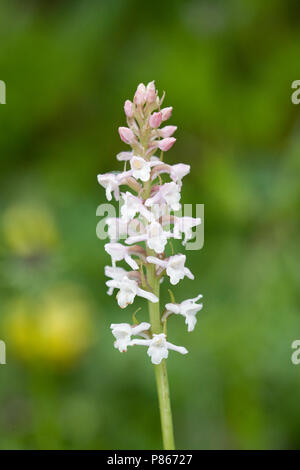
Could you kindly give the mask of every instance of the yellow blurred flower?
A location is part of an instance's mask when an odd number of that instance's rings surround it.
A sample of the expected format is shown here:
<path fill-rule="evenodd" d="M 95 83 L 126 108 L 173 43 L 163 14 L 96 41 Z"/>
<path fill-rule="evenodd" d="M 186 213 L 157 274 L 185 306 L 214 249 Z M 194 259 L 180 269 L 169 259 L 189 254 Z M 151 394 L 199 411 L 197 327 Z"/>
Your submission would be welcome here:
<path fill-rule="evenodd" d="M 78 359 L 92 342 L 92 329 L 90 311 L 90 305 L 81 289 L 73 285 L 65 285 L 56 288 L 42 297 L 40 301 L 26 298 L 20 298 L 10 302 L 5 320 L 5 328 L 7 341 L 13 348 L 17 356 L 26 361 L 43 362 L 58 366 L 65 366 L 70 365 Z"/>
<path fill-rule="evenodd" d="M 4 328 L 7 338 L 7 343 L 12 345 L 17 355 L 26 360 L 34 359 L 38 353 L 38 326 L 34 312 L 33 304 L 25 298 L 20 298 L 13 301 L 9 305 L 7 318 L 5 319 Z"/>
<path fill-rule="evenodd" d="M 50 213 L 45 208 L 35 204 L 29 203 L 18 203 L 7 208 L 3 215 L 2 224 L 4 240 L 12 252 L 18 256 L 28 257 L 46 252 L 51 251 L 56 244 L 58 239 L 55 223 Z"/>

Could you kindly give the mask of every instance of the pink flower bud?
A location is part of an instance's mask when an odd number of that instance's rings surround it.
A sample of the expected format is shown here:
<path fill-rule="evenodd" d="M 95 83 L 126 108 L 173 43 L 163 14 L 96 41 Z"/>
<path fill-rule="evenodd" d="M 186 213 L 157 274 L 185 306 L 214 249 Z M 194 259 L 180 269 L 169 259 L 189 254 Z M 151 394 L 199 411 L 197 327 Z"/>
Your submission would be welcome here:
<path fill-rule="evenodd" d="M 125 113 L 128 118 L 132 118 L 134 113 L 133 112 L 133 104 L 130 100 L 126 100 L 124 105 L 124 109 Z"/>
<path fill-rule="evenodd" d="M 142 105 L 145 103 L 146 97 L 146 88 L 144 84 L 142 83 L 140 83 L 137 88 L 134 98 L 134 103 L 137 105 Z"/>
<path fill-rule="evenodd" d="M 154 82 L 153 80 L 152 82 L 148 83 L 146 90 L 146 101 L 151 104 L 151 103 L 155 102 L 157 95 Z"/>
<path fill-rule="evenodd" d="M 167 151 L 172 147 L 176 140 L 176 138 L 172 137 L 168 137 L 170 138 L 165 138 L 160 141 L 158 141 L 158 145 L 157 145 L 159 149 L 163 151 Z"/>
<path fill-rule="evenodd" d="M 172 113 L 173 108 L 171 107 L 166 107 L 168 108 L 164 108 L 161 110 L 162 116 L 162 121 L 164 121 L 170 118 Z"/>
<path fill-rule="evenodd" d="M 127 144 L 132 144 L 136 143 L 136 138 L 132 130 L 126 127 L 119 127 L 119 129 L 118 129 L 121 140 Z"/>
<path fill-rule="evenodd" d="M 159 130 L 159 135 L 164 138 L 166 138 L 172 136 L 175 131 L 177 130 L 177 126 L 166 126 Z"/>
<path fill-rule="evenodd" d="M 149 119 L 149 123 L 150 127 L 154 128 L 158 128 L 160 125 L 162 121 L 162 113 L 160 112 L 156 112 L 152 114 Z"/>

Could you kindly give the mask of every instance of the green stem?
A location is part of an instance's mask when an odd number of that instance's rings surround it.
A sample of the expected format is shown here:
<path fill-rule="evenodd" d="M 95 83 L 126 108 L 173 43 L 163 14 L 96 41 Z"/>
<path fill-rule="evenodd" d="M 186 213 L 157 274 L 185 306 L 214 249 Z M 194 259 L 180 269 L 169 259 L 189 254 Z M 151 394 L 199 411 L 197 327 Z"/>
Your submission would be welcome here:
<path fill-rule="evenodd" d="M 166 364 L 164 358 L 159 365 L 154 365 L 158 395 L 160 412 L 161 424 L 164 450 L 174 450 L 175 448 L 173 429 L 171 406 L 168 380 Z M 152 333 L 159 334 L 163 332 L 160 316 L 159 302 L 157 303 L 149 302 L 149 313 Z M 151 286 L 155 295 L 159 298 L 159 279 L 156 277 L 154 264 L 147 264 L 147 277 L 149 285 Z M 148 249 L 147 252 L 148 256 L 156 254 Z"/>

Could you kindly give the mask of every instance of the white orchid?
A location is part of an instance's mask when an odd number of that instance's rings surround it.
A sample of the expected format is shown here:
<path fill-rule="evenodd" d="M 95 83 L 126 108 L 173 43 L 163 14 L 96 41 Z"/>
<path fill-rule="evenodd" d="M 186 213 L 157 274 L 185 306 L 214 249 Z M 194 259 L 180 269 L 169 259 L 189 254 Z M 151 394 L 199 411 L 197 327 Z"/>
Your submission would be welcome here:
<path fill-rule="evenodd" d="M 106 276 L 114 280 L 120 281 L 122 279 L 126 276 L 127 276 L 128 272 L 124 269 L 120 267 L 110 266 L 105 266 L 105 267 L 104 271 Z M 112 295 L 114 290 L 114 287 L 109 287 L 108 291 L 107 292 L 108 295 Z"/>
<path fill-rule="evenodd" d="M 113 265 L 114 266 L 116 261 L 120 261 L 124 259 L 130 267 L 134 270 L 138 269 L 138 265 L 135 260 L 134 261 L 131 257 L 132 252 L 130 252 L 130 248 L 123 245 L 119 243 L 107 243 L 109 244 L 105 244 L 105 251 L 110 255 L 112 259 Z"/>
<path fill-rule="evenodd" d="M 106 197 L 108 201 L 112 201 L 112 193 L 113 193 L 116 200 L 119 200 L 120 196 L 119 188 L 120 182 L 120 181 L 117 175 L 113 173 L 107 173 L 105 174 L 98 174 L 97 178 L 100 185 L 104 187 L 106 190 Z"/>
<path fill-rule="evenodd" d="M 122 193 L 122 198 L 124 202 L 121 208 L 121 215 L 123 220 L 128 222 L 135 217 L 138 213 L 142 215 L 147 221 L 152 221 L 154 218 L 150 211 L 145 207 L 140 199 L 129 192 L 125 192 L 127 193 Z"/>
<path fill-rule="evenodd" d="M 131 172 L 132 176 L 137 179 L 139 179 L 144 182 L 146 182 L 150 179 L 151 169 L 153 167 L 160 164 L 161 162 L 155 158 L 153 158 L 149 161 L 144 159 L 144 158 L 137 156 L 133 156 L 130 160 Z"/>
<path fill-rule="evenodd" d="M 150 162 L 141 157 L 135 156 L 134 155 L 130 161 L 131 168 L 132 170 L 132 174 L 134 178 L 142 180 L 144 182 L 148 181 L 150 177 L 151 167 L 151 166 Z"/>
<path fill-rule="evenodd" d="M 147 228 L 147 238 L 146 242 L 149 248 L 153 250 L 157 253 L 162 253 L 164 250 L 167 240 L 167 239 L 169 235 L 170 234 L 163 230 L 162 225 L 157 222 L 153 221 Z"/>
<path fill-rule="evenodd" d="M 97 174 L 98 183 L 106 189 L 106 197 L 108 201 L 112 201 L 112 192 L 117 202 L 120 198 L 119 186 L 128 182 L 128 179 L 131 175 L 131 170 L 127 171 L 115 173 Z"/>
<path fill-rule="evenodd" d="M 163 252 L 168 239 L 171 235 L 170 232 L 164 231 L 161 225 L 158 222 L 154 221 L 147 226 L 146 230 L 142 234 L 130 237 L 124 242 L 128 244 L 138 243 L 136 242 L 146 241 L 148 247 L 154 250 L 158 254 Z"/>
<path fill-rule="evenodd" d="M 174 445 L 166 366 L 166 362 L 170 349 L 186 355 L 188 349 L 173 344 L 167 340 L 166 334 L 167 320 L 172 313 L 183 316 L 189 332 L 193 330 L 197 321 L 196 315 L 202 308 L 202 303 L 196 303 L 203 295 L 176 304 L 172 291 L 172 302 L 166 304 L 164 312 L 160 314 L 159 303 L 160 286 L 164 279 L 174 285 L 186 277 L 194 279 L 192 272 L 185 266 L 186 255 L 179 253 L 168 256 L 169 248 L 174 252 L 172 242 L 167 249 L 168 240 L 172 238 L 179 240 L 185 245 L 187 241 L 193 238 L 193 228 L 202 223 L 200 218 L 174 216 L 172 212 L 180 210 L 182 180 L 190 171 L 190 165 L 182 163 L 171 165 L 164 162 L 164 153 L 171 149 L 176 141 L 173 135 L 177 128 L 174 124 L 161 127 L 162 123 L 171 117 L 173 107 L 162 107 L 165 95 L 159 97 L 153 81 L 146 85 L 140 83 L 132 99 L 127 99 L 124 104 L 127 126 L 118 129 L 121 140 L 130 146 L 130 151 L 122 152 L 117 155 L 117 160 L 124 163 L 124 172 L 103 174 L 98 175 L 98 181 L 106 189 L 106 196 L 109 201 L 113 198 L 121 201 L 120 218 L 110 216 L 107 220 L 109 243 L 105 244 L 105 250 L 110 255 L 112 266 L 105 266 L 105 275 L 111 279 L 106 281 L 109 296 L 117 289 L 117 303 L 123 309 L 132 304 L 137 296 L 145 298 L 149 301 L 150 322 L 131 325 L 127 323 L 111 324 L 112 333 L 115 338 L 114 347 L 121 352 L 127 351 L 128 347 L 138 345 L 148 347 L 147 353 L 155 367 L 157 385 L 161 412 L 164 443 L 166 449 L 174 449 Z M 132 269 L 127 271 L 121 267 L 115 266 L 118 261 L 125 261 Z M 127 192 L 120 192 L 120 185 L 127 185 Z M 159 157 L 155 155 L 158 150 L 162 151 Z M 125 240 L 125 244 L 120 243 L 121 238 Z M 135 312 L 133 318 L 136 324 Z"/>
<path fill-rule="evenodd" d="M 196 303 L 199 299 L 203 297 L 201 294 L 196 297 L 192 299 L 188 299 L 184 301 L 179 304 L 173 303 L 169 303 L 165 305 L 166 311 L 165 318 L 171 313 L 182 315 L 185 319 L 185 323 L 187 324 L 188 328 L 188 333 L 194 330 L 197 321 L 196 316 L 197 312 L 204 308 L 202 303 L 198 304 Z"/>
<path fill-rule="evenodd" d="M 155 178 L 158 174 L 167 173 L 169 174 L 173 182 L 177 184 L 180 189 L 182 185 L 182 178 L 187 175 L 190 171 L 190 165 L 180 163 L 174 165 L 170 165 L 160 162 L 159 166 L 157 163 L 156 167 L 153 172 L 152 179 L 156 179 Z"/>
<path fill-rule="evenodd" d="M 171 285 L 175 285 L 186 276 L 193 280 L 194 276 L 189 269 L 185 267 L 186 256 L 182 254 L 178 254 L 170 257 L 164 260 L 151 256 L 146 257 L 149 263 L 153 263 L 159 267 L 165 269 L 167 274 L 170 278 Z"/>
<path fill-rule="evenodd" d="M 110 328 L 112 329 L 112 333 L 116 339 L 113 346 L 121 352 L 127 352 L 127 347 L 131 342 L 131 336 L 136 335 L 140 335 L 151 328 L 151 324 L 149 323 L 143 322 L 137 325 L 131 325 L 127 323 L 111 324 Z"/>
<path fill-rule="evenodd" d="M 187 354 L 188 352 L 186 348 L 184 347 L 177 346 L 171 343 L 166 340 L 166 335 L 163 333 L 159 334 L 153 334 L 153 338 L 148 340 L 140 339 L 135 339 L 131 341 L 130 345 L 137 345 L 148 346 L 147 354 L 151 357 L 151 362 L 156 365 L 160 364 L 163 359 L 167 359 L 169 350 L 173 350 L 182 354 Z"/>
<path fill-rule="evenodd" d="M 190 165 L 180 163 L 178 164 L 172 165 L 170 169 L 170 175 L 173 181 L 179 185 L 181 188 L 182 182 L 182 178 L 187 175 L 190 171 Z"/>
<path fill-rule="evenodd" d="M 174 216 L 173 218 L 174 228 L 173 230 L 174 234 L 174 238 L 181 239 L 182 234 L 186 235 L 185 236 L 183 243 L 184 246 L 188 240 L 192 239 L 194 235 L 192 231 L 192 228 L 197 226 L 197 225 L 201 224 L 201 219 L 199 218 L 187 217 L 189 216 L 182 217 L 178 217 Z"/>
<path fill-rule="evenodd" d="M 125 275 L 120 281 L 115 279 L 107 281 L 106 284 L 109 287 L 120 289 L 117 295 L 117 299 L 118 303 L 121 308 L 126 308 L 128 305 L 133 303 L 136 295 L 145 298 L 151 302 L 155 303 L 158 302 L 158 297 L 148 291 L 144 290 L 140 288 L 137 281 L 130 279 Z"/>
<path fill-rule="evenodd" d="M 181 205 L 179 202 L 181 197 L 180 193 L 180 189 L 178 185 L 173 182 L 169 182 L 171 183 L 166 183 L 159 187 L 158 191 L 151 197 L 146 200 L 145 205 L 150 208 L 152 205 L 157 204 L 165 203 L 169 205 L 172 210 L 176 211 L 180 209 Z"/>
<path fill-rule="evenodd" d="M 111 242 L 114 242 L 126 237 L 128 234 L 128 222 L 123 220 L 122 218 L 110 217 L 109 216 L 106 220 L 106 224 L 108 225 L 108 236 Z"/>

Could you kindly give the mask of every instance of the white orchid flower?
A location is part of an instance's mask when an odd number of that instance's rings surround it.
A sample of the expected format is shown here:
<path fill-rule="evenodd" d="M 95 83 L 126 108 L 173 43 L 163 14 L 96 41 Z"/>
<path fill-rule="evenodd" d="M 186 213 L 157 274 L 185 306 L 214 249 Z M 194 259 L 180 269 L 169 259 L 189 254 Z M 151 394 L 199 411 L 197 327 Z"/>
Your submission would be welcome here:
<path fill-rule="evenodd" d="M 130 345 L 137 345 L 148 346 L 147 354 L 151 357 L 151 362 L 156 365 L 160 364 L 163 359 L 167 359 L 169 350 L 173 350 L 178 352 L 182 354 L 186 354 L 189 352 L 186 348 L 175 345 L 166 341 L 166 335 L 163 333 L 159 334 L 153 334 L 153 338 L 148 340 L 140 339 L 135 339 L 131 341 Z"/>
<path fill-rule="evenodd" d="M 151 207 L 151 212 L 153 215 L 155 220 L 158 221 L 159 221 L 159 219 L 170 215 L 170 210 L 169 205 L 163 202 L 158 204 L 153 204 Z"/>
<path fill-rule="evenodd" d="M 130 162 L 131 167 L 132 171 L 132 176 L 137 179 L 139 179 L 144 182 L 148 181 L 150 179 L 151 167 L 150 161 L 148 161 L 141 157 L 137 156 L 133 156 Z"/>
<path fill-rule="evenodd" d="M 162 225 L 157 222 L 153 221 L 147 228 L 147 238 L 146 242 L 149 248 L 154 250 L 157 253 L 162 253 L 164 250 L 165 246 L 167 242 L 167 239 L 170 234 L 163 230 Z"/>
<path fill-rule="evenodd" d="M 158 258 L 151 256 L 147 257 L 147 261 L 156 265 L 166 270 L 167 275 L 170 277 L 170 281 L 172 285 L 175 285 L 182 279 L 186 276 L 191 279 L 194 279 L 194 276 L 189 269 L 185 267 L 186 256 L 182 254 L 178 254 L 170 257 L 165 260 L 161 260 Z"/>
<path fill-rule="evenodd" d="M 201 294 L 196 297 L 192 299 L 188 299 L 184 301 L 179 304 L 174 303 L 170 303 L 166 304 L 166 310 L 165 318 L 171 313 L 182 315 L 185 319 L 185 323 L 187 324 L 188 328 L 188 333 L 194 330 L 197 321 L 196 316 L 197 312 L 204 308 L 202 303 L 198 304 L 196 303 L 199 299 L 203 297 Z"/>
<path fill-rule="evenodd" d="M 114 242 L 118 240 L 126 237 L 128 233 L 128 222 L 123 220 L 122 218 L 110 217 L 106 218 L 106 223 L 108 226 L 107 234 L 111 242 Z"/>
<path fill-rule="evenodd" d="M 132 176 L 136 179 L 139 179 L 143 181 L 143 182 L 147 182 L 150 178 L 151 170 L 152 167 L 161 164 L 160 160 L 157 160 L 157 157 L 153 158 L 149 161 L 139 156 L 133 156 L 130 161 L 131 168 L 132 172 Z"/>
<path fill-rule="evenodd" d="M 122 196 L 124 203 L 121 208 L 121 215 L 123 220 L 127 222 L 134 218 L 137 213 L 139 213 L 150 223 L 154 218 L 150 211 L 145 207 L 140 199 L 129 192 L 125 192 L 127 193 L 122 193 Z"/>
<path fill-rule="evenodd" d="M 120 196 L 119 189 L 120 182 L 116 174 L 112 173 L 108 173 L 104 174 L 98 174 L 97 177 L 99 184 L 105 188 L 106 192 L 106 197 L 108 201 L 112 201 L 112 193 L 113 193 L 116 200 L 119 200 Z"/>
<path fill-rule="evenodd" d="M 152 205 L 157 204 L 165 203 L 169 205 L 171 209 L 175 211 L 181 209 L 181 204 L 179 203 L 181 195 L 180 194 L 180 189 L 178 185 L 173 182 L 169 182 L 171 183 L 166 183 L 159 187 L 158 191 L 151 197 L 146 200 L 145 205 L 150 208 Z"/>
<path fill-rule="evenodd" d="M 106 197 L 108 201 L 112 201 L 112 192 L 117 202 L 120 198 L 119 186 L 126 183 L 127 178 L 131 176 L 131 171 L 127 171 L 125 172 L 113 173 L 99 174 L 97 175 L 98 183 L 106 189 Z"/>
<path fill-rule="evenodd" d="M 151 323 L 143 322 L 137 325 L 131 325 L 127 323 L 111 324 L 110 328 L 112 329 L 112 333 L 116 339 L 113 346 L 121 352 L 127 352 L 127 347 L 131 342 L 131 335 L 139 335 L 143 332 L 150 329 L 151 325 L 149 324 Z"/>
<path fill-rule="evenodd" d="M 187 175 L 190 171 L 190 165 L 189 165 L 181 163 L 178 164 L 172 165 L 170 169 L 170 175 L 173 181 L 179 185 L 181 188 L 182 182 L 182 178 Z"/>
<path fill-rule="evenodd" d="M 118 303 L 121 308 L 126 308 L 128 305 L 133 303 L 136 295 L 143 297 L 150 301 L 154 303 L 158 303 L 158 298 L 153 294 L 140 288 L 137 281 L 129 279 L 126 275 L 120 280 L 115 280 L 115 279 L 107 281 L 106 284 L 107 286 L 119 289 L 119 291 L 117 295 L 117 299 Z"/>
<path fill-rule="evenodd" d="M 131 244 L 143 241 L 146 241 L 148 247 L 153 250 L 157 253 L 162 253 L 167 242 L 168 237 L 170 237 L 172 233 L 164 231 L 161 225 L 158 222 L 154 221 L 147 226 L 146 230 L 142 234 L 134 236 L 129 237 L 125 242 L 127 244 Z"/>
<path fill-rule="evenodd" d="M 165 163 L 159 162 L 160 164 L 155 167 L 152 177 L 153 180 L 159 174 L 164 173 L 168 173 L 175 184 L 176 183 L 181 189 L 182 183 L 182 178 L 187 175 L 190 171 L 190 165 L 182 164 L 183 163 L 173 165 L 169 165 Z"/>
<path fill-rule="evenodd" d="M 107 243 L 104 247 L 106 252 L 111 256 L 113 265 L 114 267 L 116 261 L 120 261 L 124 259 L 127 263 L 133 270 L 137 270 L 139 267 L 135 260 L 134 261 L 131 257 L 130 247 L 127 247 L 119 243 Z"/>
<path fill-rule="evenodd" d="M 202 223 L 200 218 L 187 217 L 189 216 L 182 217 L 178 217 L 174 216 L 173 219 L 174 227 L 173 232 L 174 238 L 179 239 L 181 239 L 182 234 L 186 235 L 185 236 L 183 243 L 183 245 L 185 245 L 187 241 L 193 238 L 194 236 L 193 231 L 192 233 L 192 228 Z"/>
<path fill-rule="evenodd" d="M 119 281 L 125 277 L 123 276 L 127 276 L 128 272 L 124 269 L 120 267 L 109 266 L 105 266 L 105 267 L 104 271 L 106 276 L 111 278 L 111 279 Z M 112 295 L 114 290 L 114 287 L 109 287 L 108 291 L 107 292 L 108 295 Z"/>

